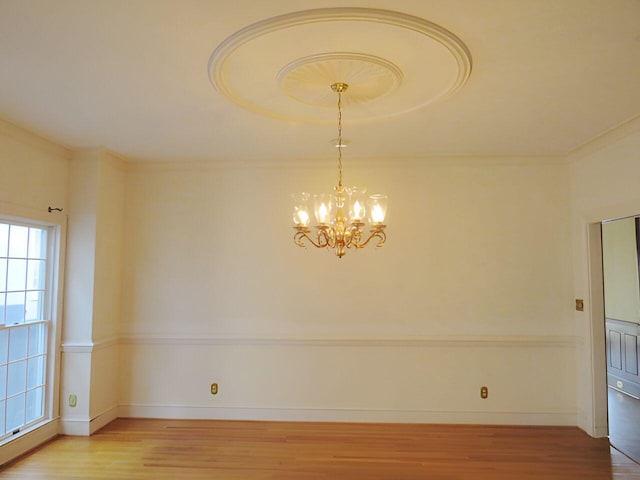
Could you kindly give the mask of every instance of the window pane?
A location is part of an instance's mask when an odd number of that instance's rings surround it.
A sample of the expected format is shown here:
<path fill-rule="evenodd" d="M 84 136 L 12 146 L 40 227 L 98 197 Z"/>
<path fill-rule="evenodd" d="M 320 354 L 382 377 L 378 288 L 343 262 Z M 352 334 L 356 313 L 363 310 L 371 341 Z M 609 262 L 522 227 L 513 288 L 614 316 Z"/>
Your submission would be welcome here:
<path fill-rule="evenodd" d="M 25 424 L 25 393 L 18 396 L 8 399 L 6 403 L 7 406 L 6 419 L 7 417 L 6 432 L 10 432 Z"/>
<path fill-rule="evenodd" d="M 0 364 L 6 364 L 8 356 L 8 343 L 9 331 L 5 329 L 0 331 Z"/>
<path fill-rule="evenodd" d="M 14 361 L 22 359 L 27 356 L 27 345 L 28 327 L 19 327 L 10 329 L 9 350 L 9 361 Z"/>
<path fill-rule="evenodd" d="M 35 228 L 30 228 L 29 234 L 28 257 L 31 258 L 38 258 L 42 259 L 46 258 L 47 232 L 46 230 Z"/>
<path fill-rule="evenodd" d="M 5 324 L 5 313 L 6 307 L 5 309 L 6 301 L 6 294 L 4 293 L 0 293 L 0 324 Z"/>
<path fill-rule="evenodd" d="M 25 359 L 24 361 L 8 364 L 7 396 L 15 395 L 26 390 L 26 371 L 27 363 Z"/>
<path fill-rule="evenodd" d="M 47 370 L 51 366 L 47 355 L 49 327 L 47 323 L 41 323 L 45 315 L 49 316 L 48 270 L 50 266 L 47 259 L 50 249 L 49 229 L 38 225 L 28 226 L 17 225 L 7 220 L 0 222 L 0 435 L 10 434 L 28 424 L 41 421 L 48 410 L 47 382 L 50 377 Z"/>
<path fill-rule="evenodd" d="M 5 259 L 0 259 L 0 291 L 6 291 L 6 285 L 7 265 L 7 260 Z"/>
<path fill-rule="evenodd" d="M 5 408 L 6 406 L 5 401 L 0 401 L 0 435 L 2 435 L 5 431 Z"/>
<path fill-rule="evenodd" d="M 29 356 L 33 356 L 47 353 L 46 352 L 46 327 L 42 323 L 37 325 L 33 325 L 29 327 Z"/>
<path fill-rule="evenodd" d="M 26 423 L 31 422 L 38 419 L 43 416 L 44 412 L 43 406 L 44 396 L 44 389 L 43 387 L 27 392 L 27 400 Z"/>
<path fill-rule="evenodd" d="M 26 260 L 9 259 L 8 262 L 7 291 L 25 290 L 26 286 L 27 262 Z"/>
<path fill-rule="evenodd" d="M 8 244 L 9 226 L 6 224 L 0 223 L 0 257 L 6 257 L 8 253 Z"/>
<path fill-rule="evenodd" d="M 7 366 L 3 365 L 4 366 L 0 366 L 0 400 L 4 400 L 6 398 L 6 394 Z"/>
<path fill-rule="evenodd" d="M 11 225 L 9 229 L 9 257 L 27 258 L 28 234 L 29 228 L 15 225 Z"/>
<path fill-rule="evenodd" d="M 45 283 L 45 270 L 46 262 L 43 260 L 29 260 L 27 270 L 27 281 L 26 288 L 29 290 L 40 290 L 44 289 Z"/>
<path fill-rule="evenodd" d="M 25 321 L 29 322 L 41 320 L 43 319 L 43 291 L 32 291 L 26 293 L 25 314 Z"/>
<path fill-rule="evenodd" d="M 11 325 L 24 323 L 25 313 L 25 291 L 22 292 L 6 293 L 5 322 L 6 325 Z"/>
<path fill-rule="evenodd" d="M 39 357 L 32 358 L 28 360 L 27 375 L 27 389 L 32 389 L 39 386 L 44 385 L 45 371 L 45 367 L 44 356 L 37 356 Z"/>

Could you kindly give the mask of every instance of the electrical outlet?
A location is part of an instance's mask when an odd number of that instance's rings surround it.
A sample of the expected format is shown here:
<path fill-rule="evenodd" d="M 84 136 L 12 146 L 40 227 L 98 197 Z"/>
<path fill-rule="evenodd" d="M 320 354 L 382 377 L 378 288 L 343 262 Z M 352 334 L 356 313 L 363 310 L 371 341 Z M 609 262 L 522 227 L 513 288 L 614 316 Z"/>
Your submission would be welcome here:
<path fill-rule="evenodd" d="M 488 397 L 488 387 L 484 386 L 482 386 L 480 390 L 480 395 L 482 399 L 487 399 Z"/>
<path fill-rule="evenodd" d="M 212 383 L 211 386 L 210 390 L 212 395 L 216 395 L 218 392 L 218 384 L 216 383 Z"/>
<path fill-rule="evenodd" d="M 76 394 L 70 394 L 68 399 L 69 407 L 71 407 L 73 408 L 77 406 L 77 398 Z"/>

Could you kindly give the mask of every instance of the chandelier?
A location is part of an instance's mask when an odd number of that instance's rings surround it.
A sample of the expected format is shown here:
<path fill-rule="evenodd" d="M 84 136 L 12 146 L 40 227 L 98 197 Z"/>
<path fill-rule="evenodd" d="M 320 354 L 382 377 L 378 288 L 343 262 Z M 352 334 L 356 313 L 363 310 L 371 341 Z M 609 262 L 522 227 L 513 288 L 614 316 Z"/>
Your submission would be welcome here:
<path fill-rule="evenodd" d="M 338 183 L 333 192 L 328 194 L 311 195 L 305 192 L 293 195 L 294 203 L 293 217 L 295 233 L 294 240 L 296 245 L 306 248 L 305 240 L 316 248 L 324 248 L 334 251 L 339 258 L 345 255 L 347 248 L 365 248 L 372 240 L 377 239 L 376 247 L 382 247 L 386 240 L 385 227 L 384 223 L 387 205 L 387 195 L 373 194 L 366 198 L 366 190 L 358 187 L 343 187 L 342 147 L 344 147 L 342 139 L 342 94 L 349 88 L 346 83 L 339 82 L 331 85 L 332 90 L 338 94 Z M 310 221 L 309 206 L 312 197 L 316 225 L 314 234 L 309 227 Z M 368 210 L 369 234 L 364 233 L 366 224 L 364 220 Z"/>

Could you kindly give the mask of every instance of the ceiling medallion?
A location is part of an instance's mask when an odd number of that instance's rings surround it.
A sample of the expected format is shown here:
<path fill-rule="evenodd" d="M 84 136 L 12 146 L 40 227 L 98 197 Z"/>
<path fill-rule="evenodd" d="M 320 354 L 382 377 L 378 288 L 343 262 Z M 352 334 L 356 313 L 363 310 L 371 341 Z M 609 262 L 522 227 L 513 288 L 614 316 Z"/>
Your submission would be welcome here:
<path fill-rule="evenodd" d="M 331 107 L 331 92 L 327 93 L 325 85 L 340 82 L 349 83 L 357 93 L 344 99 L 350 108 L 350 122 L 385 118 L 410 112 L 453 94 L 465 84 L 471 74 L 472 62 L 469 50 L 455 34 L 433 22 L 414 16 L 389 10 L 345 7 L 307 10 L 276 16 L 250 25 L 232 34 L 218 45 L 210 56 L 208 68 L 210 81 L 217 92 L 238 105 L 257 114 L 289 121 L 313 123 L 332 123 L 333 119 L 329 107 L 318 111 L 318 106 Z"/>
<path fill-rule="evenodd" d="M 282 68 L 277 77 L 282 90 L 288 95 L 298 101 L 315 106 L 332 107 L 335 103 L 335 99 L 332 93 L 325 87 L 333 82 L 335 78 L 342 78 L 344 82 L 354 87 L 353 92 L 344 99 L 344 103 L 350 106 L 368 103 L 392 92 L 402 83 L 403 75 L 399 68 L 392 63 L 382 58 L 367 54 L 335 52 L 308 56 L 294 61 Z"/>

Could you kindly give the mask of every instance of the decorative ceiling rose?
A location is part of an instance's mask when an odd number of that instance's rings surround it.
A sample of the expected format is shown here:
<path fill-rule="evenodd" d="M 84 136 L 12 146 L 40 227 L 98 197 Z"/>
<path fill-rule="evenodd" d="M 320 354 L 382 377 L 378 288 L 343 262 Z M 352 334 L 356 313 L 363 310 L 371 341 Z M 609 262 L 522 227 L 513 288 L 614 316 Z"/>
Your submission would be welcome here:
<path fill-rule="evenodd" d="M 354 93 L 345 97 L 344 103 L 349 106 L 368 103 L 392 92 L 402 83 L 403 77 L 402 73 L 396 65 L 382 58 L 371 55 L 355 53 L 325 53 L 302 58 L 294 61 L 282 68 L 277 77 L 284 92 L 296 100 L 314 106 L 332 107 L 336 104 L 333 93 L 326 88 L 327 84 L 334 83 L 336 77 L 341 78 L 352 87 Z"/>
<path fill-rule="evenodd" d="M 333 123 L 330 108 L 318 112 L 317 106 L 331 106 L 331 95 L 325 91 L 327 83 L 345 82 L 351 85 L 355 94 L 345 100 L 350 109 L 350 121 L 354 122 L 391 117 L 422 108 L 436 100 L 452 95 L 466 83 L 471 72 L 472 62 L 469 50 L 457 36 L 443 27 L 422 18 L 394 11 L 369 8 L 323 8 L 281 15 L 252 24 L 227 37 L 212 53 L 209 60 L 209 77 L 214 88 L 222 95 L 243 108 L 261 115 L 290 121 L 312 123 Z M 418 68 L 417 61 L 430 68 Z"/>

